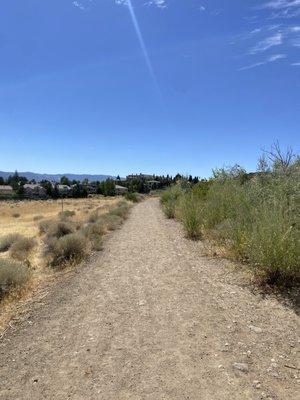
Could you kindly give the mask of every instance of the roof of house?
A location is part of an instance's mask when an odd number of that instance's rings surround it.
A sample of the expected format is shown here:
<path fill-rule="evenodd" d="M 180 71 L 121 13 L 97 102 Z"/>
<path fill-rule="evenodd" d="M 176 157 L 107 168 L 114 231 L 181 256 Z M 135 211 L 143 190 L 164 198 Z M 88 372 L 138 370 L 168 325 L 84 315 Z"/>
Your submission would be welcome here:
<path fill-rule="evenodd" d="M 12 191 L 13 190 L 12 186 L 8 185 L 0 185 L 0 190 L 5 190 L 8 191 L 6 190 Z"/>
<path fill-rule="evenodd" d="M 24 187 L 26 190 L 27 188 L 30 189 L 40 188 L 44 189 L 43 188 L 41 185 L 37 184 L 25 184 Z"/>
<path fill-rule="evenodd" d="M 119 185 L 115 185 L 115 188 L 118 189 L 123 189 L 128 190 L 127 187 L 124 187 Z"/>
<path fill-rule="evenodd" d="M 71 189 L 70 186 L 66 185 L 59 184 L 58 187 L 58 189 L 70 190 Z"/>

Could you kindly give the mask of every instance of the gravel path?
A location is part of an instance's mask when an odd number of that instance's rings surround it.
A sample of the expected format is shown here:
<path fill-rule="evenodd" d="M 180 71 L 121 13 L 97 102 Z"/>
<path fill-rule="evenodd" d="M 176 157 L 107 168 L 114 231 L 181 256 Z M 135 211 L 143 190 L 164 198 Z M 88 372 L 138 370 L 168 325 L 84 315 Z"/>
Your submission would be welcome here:
<path fill-rule="evenodd" d="M 26 318 L 0 342 L 0 399 L 48 399 L 121 400 L 126 399 L 176 400 L 296 399 L 300 373 L 297 358 L 299 319 L 292 309 L 286 308 L 273 298 L 256 295 L 236 280 L 240 274 L 232 271 L 224 260 L 211 260 L 204 256 L 202 244 L 185 240 L 179 224 L 164 218 L 157 199 L 150 199 L 134 207 L 129 218 L 120 230 L 113 233 L 106 241 L 104 251 L 93 256 L 87 264 L 79 267 L 50 287 L 48 295 L 41 300 L 35 299 Z"/>

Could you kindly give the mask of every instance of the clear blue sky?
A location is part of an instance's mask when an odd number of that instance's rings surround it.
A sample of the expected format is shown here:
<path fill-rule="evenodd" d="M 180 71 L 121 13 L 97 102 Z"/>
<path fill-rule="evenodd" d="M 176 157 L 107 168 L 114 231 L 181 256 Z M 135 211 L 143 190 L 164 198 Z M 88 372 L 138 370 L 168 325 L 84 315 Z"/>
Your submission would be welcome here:
<path fill-rule="evenodd" d="M 290 145 L 299 151 L 300 103 L 300 0 L 117 0 L 10 0 L 2 3 L 0 18 L 0 143 L 1 149 L 0 170 L 27 170 L 52 173 L 101 173 L 125 175 L 132 172 L 159 173 L 188 173 L 207 177 L 213 167 L 238 163 L 250 170 L 256 169 L 256 160 L 262 147 L 268 147 L 277 139 L 283 147 Z"/>

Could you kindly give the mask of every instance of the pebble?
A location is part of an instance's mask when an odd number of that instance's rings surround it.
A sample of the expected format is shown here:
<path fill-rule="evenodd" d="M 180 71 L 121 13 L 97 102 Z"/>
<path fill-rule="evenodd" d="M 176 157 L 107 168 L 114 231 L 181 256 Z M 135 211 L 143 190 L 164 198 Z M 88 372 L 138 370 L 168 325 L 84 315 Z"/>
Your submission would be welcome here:
<path fill-rule="evenodd" d="M 263 329 L 262 331 L 262 328 L 251 325 L 250 325 L 247 327 L 251 330 L 250 331 L 260 334 L 258 333 L 262 333 Z"/>
<path fill-rule="evenodd" d="M 256 380 L 253 381 L 253 386 L 255 389 L 259 389 L 261 386 L 261 385 L 260 381 Z"/>
<path fill-rule="evenodd" d="M 246 373 L 247 371 L 248 373 L 249 369 L 248 364 L 244 363 L 234 363 L 233 366 L 233 368 Z"/>

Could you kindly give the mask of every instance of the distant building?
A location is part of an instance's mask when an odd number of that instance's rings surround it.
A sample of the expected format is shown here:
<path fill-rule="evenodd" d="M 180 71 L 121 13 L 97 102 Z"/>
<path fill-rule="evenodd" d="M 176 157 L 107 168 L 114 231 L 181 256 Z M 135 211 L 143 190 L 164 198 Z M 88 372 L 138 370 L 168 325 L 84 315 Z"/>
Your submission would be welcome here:
<path fill-rule="evenodd" d="M 118 185 L 115 185 L 116 194 L 119 195 L 120 195 L 124 194 L 128 192 L 128 188 Z"/>
<path fill-rule="evenodd" d="M 151 180 L 147 181 L 147 184 L 150 190 L 155 190 L 160 188 L 160 182 L 155 180 Z"/>
<path fill-rule="evenodd" d="M 26 184 L 23 186 L 24 192 L 24 196 L 30 198 L 46 198 L 47 196 L 47 192 L 45 188 L 38 184 Z"/>
<path fill-rule="evenodd" d="M 13 194 L 14 192 L 12 186 L 8 185 L 0 185 L 0 194 L 3 195 Z"/>
<path fill-rule="evenodd" d="M 89 185 L 84 186 L 86 189 L 89 195 L 90 194 L 96 194 L 97 192 L 97 187 L 95 186 Z"/>
<path fill-rule="evenodd" d="M 154 176 L 152 175 L 143 174 L 139 173 L 141 174 L 132 174 L 127 176 L 126 179 L 127 180 L 137 179 L 141 179 L 150 180 L 154 178 Z"/>
<path fill-rule="evenodd" d="M 57 190 L 58 188 L 59 195 L 67 195 L 71 192 L 72 188 L 70 186 L 66 185 L 59 184 L 58 186 L 57 184 Z"/>

